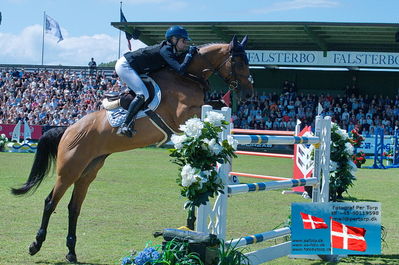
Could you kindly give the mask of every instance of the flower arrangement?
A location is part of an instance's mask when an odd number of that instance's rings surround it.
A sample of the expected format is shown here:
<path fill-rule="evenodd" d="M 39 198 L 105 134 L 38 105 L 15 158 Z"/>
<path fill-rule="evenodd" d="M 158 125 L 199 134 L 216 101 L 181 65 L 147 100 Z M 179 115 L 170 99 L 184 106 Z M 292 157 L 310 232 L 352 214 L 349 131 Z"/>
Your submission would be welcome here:
<path fill-rule="evenodd" d="M 190 253 L 189 248 L 189 243 L 175 240 L 172 240 L 165 243 L 162 248 L 160 244 L 153 247 L 147 245 L 145 249 L 138 253 L 134 252 L 122 259 L 121 265 L 160 265 L 164 264 L 177 265 L 183 264 L 192 265 L 204 265 L 204 262 L 199 257 L 198 253 L 194 252 Z M 226 245 L 223 241 L 216 250 L 218 255 L 216 259 L 211 262 L 216 265 L 249 265 L 249 259 L 238 249 L 236 245 Z"/>
<path fill-rule="evenodd" d="M 122 260 L 121 265 L 146 265 L 155 264 L 159 265 L 164 264 L 181 264 L 200 265 L 204 265 L 196 253 L 188 253 L 188 243 L 173 240 L 166 243 L 161 251 L 161 244 L 154 247 L 148 246 L 142 251 L 138 253 L 134 252 L 128 256 L 124 257 Z"/>
<path fill-rule="evenodd" d="M 0 151 L 3 151 L 6 143 L 7 143 L 8 139 L 5 134 L 1 134 L 0 137 Z"/>
<path fill-rule="evenodd" d="M 356 128 L 351 131 L 351 140 L 352 144 L 355 148 L 359 148 L 364 140 L 365 140 L 364 138 L 359 132 L 357 128 Z"/>
<path fill-rule="evenodd" d="M 185 133 L 181 135 L 173 135 L 171 139 L 175 147 L 171 151 L 170 156 L 174 158 L 172 161 L 180 166 L 177 182 L 181 189 L 181 195 L 189 200 L 184 205 L 186 209 L 192 206 L 199 206 L 206 203 L 209 199 L 218 193 L 223 191 L 224 184 L 219 175 L 217 169 L 217 163 L 227 163 L 231 157 L 236 157 L 234 151 L 237 147 L 237 141 L 230 137 L 226 140 L 221 141 L 219 135 L 229 123 L 225 121 L 224 115 L 213 111 L 209 111 L 204 121 L 197 118 L 190 119 L 183 125 L 178 128 Z"/>
<path fill-rule="evenodd" d="M 359 132 L 357 128 L 356 128 L 351 131 L 351 136 L 350 140 L 352 144 L 355 149 L 354 149 L 355 154 L 352 157 L 353 162 L 354 162 L 358 169 L 359 168 L 360 168 L 362 164 L 364 164 L 366 161 L 366 154 L 363 152 L 356 152 L 357 148 L 359 148 L 364 140 L 365 140 Z"/>
<path fill-rule="evenodd" d="M 157 250 L 156 248 L 147 246 L 145 249 L 137 254 L 134 252 L 130 255 L 123 258 L 122 261 L 121 265 L 126 265 L 133 264 L 137 265 L 152 264 L 150 263 L 157 260 L 160 258 L 160 254 Z"/>
<path fill-rule="evenodd" d="M 393 159 L 393 151 L 392 149 L 388 149 L 390 150 L 386 152 L 383 152 L 383 157 L 386 159 Z"/>
<path fill-rule="evenodd" d="M 343 198 L 342 193 L 347 191 L 348 188 L 353 185 L 353 181 L 356 179 L 354 175 L 357 169 L 357 167 L 353 161 L 352 157 L 354 153 L 354 148 L 352 142 L 347 133 L 343 130 L 341 130 L 337 124 L 333 123 L 331 130 L 331 145 L 330 149 L 331 153 L 330 158 L 330 201 L 336 201 Z"/>
<path fill-rule="evenodd" d="M 352 158 L 353 161 L 357 167 L 358 168 L 360 168 L 362 164 L 364 164 L 366 161 L 366 155 L 363 151 L 359 152 L 353 155 Z"/>

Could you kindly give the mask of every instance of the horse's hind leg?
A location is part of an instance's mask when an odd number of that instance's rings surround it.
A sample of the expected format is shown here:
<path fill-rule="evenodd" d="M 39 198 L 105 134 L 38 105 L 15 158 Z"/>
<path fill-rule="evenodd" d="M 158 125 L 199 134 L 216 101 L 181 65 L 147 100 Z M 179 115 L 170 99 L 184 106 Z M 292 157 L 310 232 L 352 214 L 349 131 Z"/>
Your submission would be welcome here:
<path fill-rule="evenodd" d="M 42 244 L 45 240 L 47 232 L 47 229 L 50 217 L 55 208 L 51 202 L 51 201 L 53 190 L 52 190 L 45 200 L 43 213 L 41 225 L 39 230 L 37 233 L 36 237 L 36 241 L 32 243 L 29 247 L 29 251 L 30 255 L 35 255 L 40 249 L 42 245 Z"/>
<path fill-rule="evenodd" d="M 41 225 L 36 236 L 36 240 L 29 247 L 29 251 L 30 255 L 34 255 L 40 250 L 42 245 L 46 238 L 47 229 L 51 215 L 54 211 L 58 203 L 70 185 L 63 183 L 57 182 L 50 194 L 46 197 L 43 212 Z"/>
<path fill-rule="evenodd" d="M 82 204 L 86 196 L 88 188 L 90 184 L 95 178 L 99 169 L 103 166 L 106 156 L 100 156 L 92 161 L 87 167 L 80 178 L 75 182 L 72 196 L 70 202 L 68 206 L 69 212 L 69 225 L 67 238 L 67 242 L 66 244 L 69 250 L 68 254 L 66 255 L 66 259 L 70 262 L 76 263 L 77 259 L 75 250 L 76 242 L 76 231 L 78 216 L 79 216 Z"/>

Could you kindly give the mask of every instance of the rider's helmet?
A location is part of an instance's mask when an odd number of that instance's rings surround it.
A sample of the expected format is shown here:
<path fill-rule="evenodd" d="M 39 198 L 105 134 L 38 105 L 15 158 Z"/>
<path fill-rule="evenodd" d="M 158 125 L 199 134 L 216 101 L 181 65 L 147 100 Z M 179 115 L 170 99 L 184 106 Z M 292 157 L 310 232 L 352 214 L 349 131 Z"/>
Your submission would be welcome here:
<path fill-rule="evenodd" d="M 188 34 L 187 30 L 180 26 L 176 25 L 171 27 L 166 31 L 165 36 L 166 40 L 169 40 L 174 36 L 179 39 L 179 38 L 183 38 L 183 39 L 191 41 L 191 39 Z"/>

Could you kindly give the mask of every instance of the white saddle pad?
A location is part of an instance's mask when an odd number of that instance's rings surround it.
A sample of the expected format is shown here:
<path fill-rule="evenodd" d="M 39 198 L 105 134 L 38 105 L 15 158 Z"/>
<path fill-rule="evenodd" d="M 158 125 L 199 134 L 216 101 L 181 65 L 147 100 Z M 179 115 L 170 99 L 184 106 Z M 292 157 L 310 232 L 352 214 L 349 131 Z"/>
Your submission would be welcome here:
<path fill-rule="evenodd" d="M 105 107 L 109 105 L 107 98 L 103 100 L 103 105 L 107 110 L 107 118 L 109 122 L 112 127 L 119 127 L 124 121 L 128 112 L 128 111 L 124 109 L 120 106 L 112 109 L 107 109 L 109 108 Z M 151 78 L 147 76 L 146 76 L 142 78 L 150 80 L 154 87 L 154 97 L 153 99 L 148 106 L 148 108 L 144 110 L 138 112 L 136 119 L 142 118 L 146 116 L 145 111 L 149 109 L 155 111 L 159 105 L 161 101 L 161 92 L 160 88 L 156 82 Z"/>

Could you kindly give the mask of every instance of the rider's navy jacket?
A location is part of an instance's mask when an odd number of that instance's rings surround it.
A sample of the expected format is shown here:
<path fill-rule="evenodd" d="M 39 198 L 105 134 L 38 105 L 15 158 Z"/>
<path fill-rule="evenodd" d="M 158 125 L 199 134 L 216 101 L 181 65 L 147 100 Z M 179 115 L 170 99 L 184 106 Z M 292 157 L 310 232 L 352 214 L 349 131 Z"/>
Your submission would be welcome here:
<path fill-rule="evenodd" d="M 145 47 L 132 52 L 128 52 L 124 54 L 124 56 L 128 62 L 131 67 L 139 74 L 154 72 L 159 70 L 167 66 L 169 66 L 181 74 L 184 74 L 192 58 L 192 54 L 184 53 L 178 56 L 174 53 L 173 48 L 170 44 L 164 41 L 162 43 L 151 46 Z"/>

